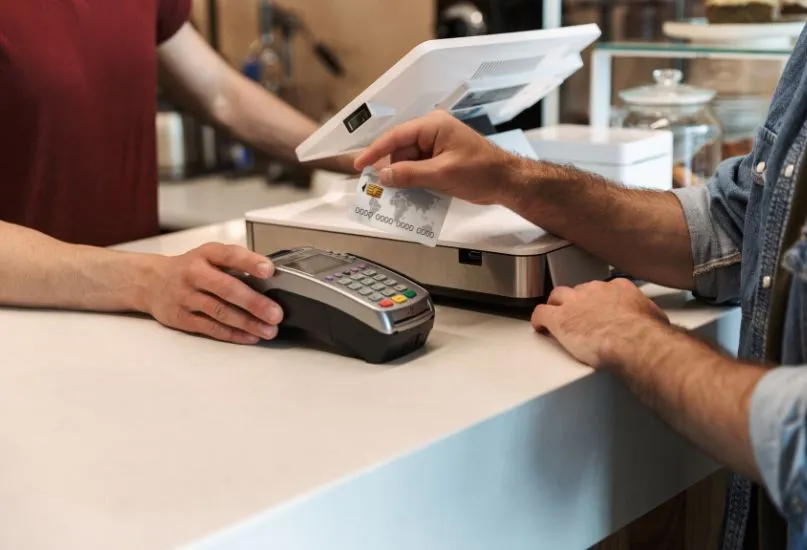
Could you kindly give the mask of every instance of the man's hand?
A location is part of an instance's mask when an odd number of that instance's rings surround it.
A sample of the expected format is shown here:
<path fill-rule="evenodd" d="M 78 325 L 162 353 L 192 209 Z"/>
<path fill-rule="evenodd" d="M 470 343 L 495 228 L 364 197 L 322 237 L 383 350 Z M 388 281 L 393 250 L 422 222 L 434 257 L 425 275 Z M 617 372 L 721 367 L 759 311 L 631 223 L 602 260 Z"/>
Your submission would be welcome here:
<path fill-rule="evenodd" d="M 632 283 L 624 279 L 616 279 L 608 283 L 595 281 L 572 288 L 559 286 L 550 295 L 546 305 L 537 305 L 532 317 L 532 323 L 536 330 L 549 332 L 563 347 L 583 363 L 596 368 L 612 366 L 619 351 L 618 346 L 629 345 L 632 339 L 641 337 L 642 327 L 646 327 L 648 322 L 670 324 L 666 315 Z"/>
<path fill-rule="evenodd" d="M 385 133 L 371 145 L 356 159 L 355 166 L 358 171 L 369 165 L 377 165 L 389 156 L 390 165 L 380 171 L 380 180 L 383 185 L 394 187 L 424 187 L 479 204 L 500 203 L 506 190 L 505 185 L 510 173 L 508 166 L 518 164 L 518 159 L 496 146 L 463 123 L 444 111 L 434 111 L 428 115 L 405 123 Z"/>
<path fill-rule="evenodd" d="M 218 340 L 242 344 L 255 344 L 261 339 L 273 339 L 277 333 L 277 326 L 283 318 L 281 308 L 275 303 L 252 289 L 242 281 L 223 270 L 231 270 L 263 279 L 270 277 L 274 272 L 274 266 L 266 257 L 238 246 L 210 243 L 175 257 L 158 257 L 148 285 L 145 310 L 161 323 L 172 328 L 208 336 Z"/>
<path fill-rule="evenodd" d="M 694 289 L 693 263 L 689 230 L 681 203 L 673 194 L 652 190 L 624 188 L 597 175 L 569 166 L 527 159 L 508 153 L 444 111 L 435 111 L 426 116 L 406 122 L 386 132 L 360 154 L 355 164 L 359 171 L 370 165 L 380 170 L 380 182 L 387 186 L 408 188 L 413 187 L 430 189 L 478 204 L 495 204 L 503 206 L 550 233 L 559 236 L 623 271 L 650 282 L 682 289 Z"/>
<path fill-rule="evenodd" d="M 749 424 L 752 396 L 756 387 L 766 370 L 757 365 L 741 363 L 682 331 L 671 327 L 664 313 L 631 283 L 621 278 L 608 283 L 591 282 L 572 289 L 559 287 L 550 295 L 549 304 L 536 307 L 532 321 L 537 330 L 547 330 L 575 357 L 593 367 L 607 369 L 619 377 L 641 402 L 659 414 L 665 422 L 715 459 L 737 472 L 756 480 L 760 477 L 751 442 Z"/>

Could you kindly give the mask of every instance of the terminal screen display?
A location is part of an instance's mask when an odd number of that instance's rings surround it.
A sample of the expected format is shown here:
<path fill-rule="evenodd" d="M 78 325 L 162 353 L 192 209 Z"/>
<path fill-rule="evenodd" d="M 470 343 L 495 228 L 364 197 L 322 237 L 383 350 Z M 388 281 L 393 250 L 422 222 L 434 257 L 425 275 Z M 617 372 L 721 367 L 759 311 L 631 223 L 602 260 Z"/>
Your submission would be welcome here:
<path fill-rule="evenodd" d="M 521 85 L 511 86 L 502 88 L 483 90 L 470 90 L 462 97 L 452 109 L 453 111 L 457 111 L 490 104 L 511 99 L 519 92 L 526 87 L 526 83 Z"/>
<path fill-rule="evenodd" d="M 350 263 L 330 255 L 316 254 L 286 264 L 287 267 L 312 275 L 317 275 L 321 273 L 334 271 Z"/>

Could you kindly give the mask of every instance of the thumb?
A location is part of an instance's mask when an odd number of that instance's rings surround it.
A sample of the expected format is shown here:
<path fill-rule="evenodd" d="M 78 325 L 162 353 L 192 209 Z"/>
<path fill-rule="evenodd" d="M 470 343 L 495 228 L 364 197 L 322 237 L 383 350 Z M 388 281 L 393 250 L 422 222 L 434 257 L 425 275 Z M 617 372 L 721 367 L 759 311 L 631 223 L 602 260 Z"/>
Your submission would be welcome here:
<path fill-rule="evenodd" d="M 437 170 L 433 159 L 421 161 L 402 161 L 394 163 L 382 169 L 379 175 L 379 179 L 381 184 L 388 187 L 407 188 L 420 187 L 430 188 L 436 180 Z"/>

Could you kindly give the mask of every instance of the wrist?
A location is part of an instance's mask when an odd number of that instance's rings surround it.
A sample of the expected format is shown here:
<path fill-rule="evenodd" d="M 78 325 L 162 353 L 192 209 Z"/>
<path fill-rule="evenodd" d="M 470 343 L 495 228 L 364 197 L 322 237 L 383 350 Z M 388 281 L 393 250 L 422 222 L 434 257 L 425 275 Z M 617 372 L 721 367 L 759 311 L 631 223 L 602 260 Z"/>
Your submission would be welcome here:
<path fill-rule="evenodd" d="M 535 172 L 537 163 L 516 155 L 502 152 L 499 161 L 494 163 L 494 170 L 490 176 L 491 180 L 498 183 L 497 195 L 499 204 L 515 212 L 522 212 L 530 199 L 531 192 L 535 191 L 530 183 L 537 179 Z"/>
<path fill-rule="evenodd" d="M 633 364 L 642 363 L 650 359 L 645 356 L 648 346 L 652 349 L 659 349 L 653 343 L 656 338 L 661 337 L 668 340 L 673 329 L 669 324 L 653 317 L 637 316 L 618 322 L 614 322 L 608 327 L 606 336 L 602 340 L 602 345 L 599 353 L 600 361 L 600 368 L 622 375 L 627 374 Z"/>
<path fill-rule="evenodd" d="M 168 261 L 167 257 L 159 255 L 132 253 L 128 265 L 131 276 L 131 284 L 127 285 L 127 290 L 124 294 L 127 309 L 151 315 L 156 296 L 161 293 L 164 279 L 160 274 L 164 263 Z"/>

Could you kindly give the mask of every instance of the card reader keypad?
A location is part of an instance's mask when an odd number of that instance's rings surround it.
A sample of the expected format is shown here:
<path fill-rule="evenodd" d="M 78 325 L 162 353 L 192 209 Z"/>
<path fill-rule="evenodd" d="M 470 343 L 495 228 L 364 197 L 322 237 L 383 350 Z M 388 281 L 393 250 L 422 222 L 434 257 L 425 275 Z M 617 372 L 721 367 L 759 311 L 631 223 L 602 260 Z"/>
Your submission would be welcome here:
<path fill-rule="evenodd" d="M 322 278 L 323 281 L 340 286 L 365 299 L 376 303 L 380 306 L 386 308 L 405 303 L 417 297 L 417 292 L 409 288 L 405 285 L 383 273 L 382 274 L 360 263 L 358 266 L 328 274 Z"/>

